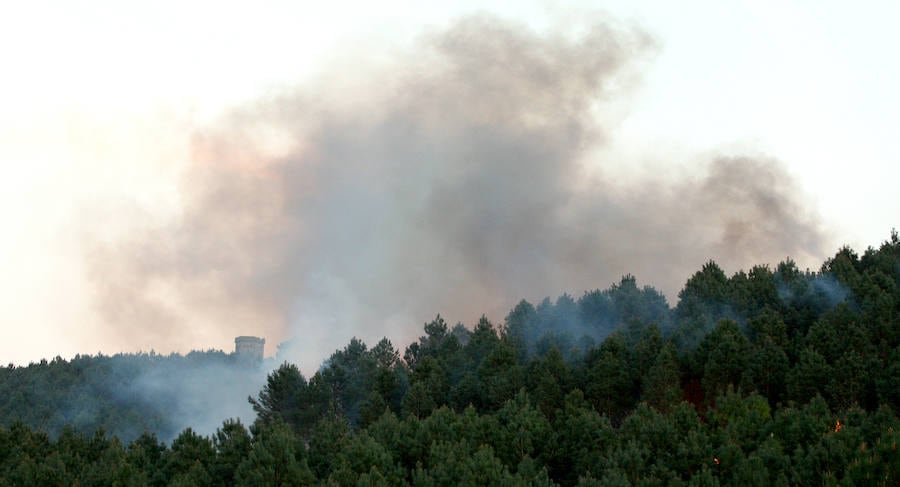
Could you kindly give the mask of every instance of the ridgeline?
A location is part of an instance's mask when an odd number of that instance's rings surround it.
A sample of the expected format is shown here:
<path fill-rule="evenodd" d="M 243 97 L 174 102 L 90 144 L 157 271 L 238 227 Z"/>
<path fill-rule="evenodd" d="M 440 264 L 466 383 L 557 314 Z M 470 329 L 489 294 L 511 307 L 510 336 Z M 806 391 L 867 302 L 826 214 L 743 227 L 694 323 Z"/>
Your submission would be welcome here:
<path fill-rule="evenodd" d="M 439 316 L 424 326 L 424 335 L 400 353 L 386 337 L 371 348 L 355 337 L 308 378 L 287 361 L 264 377 L 219 351 L 163 356 L 152 354 L 89 356 L 0 369 L 0 485 L 638 485 L 897 485 L 900 477 L 900 241 L 896 231 L 878 248 L 869 248 L 861 255 L 843 247 L 816 272 L 802 271 L 790 260 L 727 275 L 712 261 L 688 279 L 673 309 L 653 287 L 640 287 L 631 275 L 605 290 L 516 305 L 500 325 L 483 318 L 473 327 L 450 326 Z M 251 425 L 221 416 L 189 398 L 210 383 L 243 383 L 258 380 L 248 404 L 257 415 Z M 222 425 L 208 437 L 187 427 L 196 416 Z"/>

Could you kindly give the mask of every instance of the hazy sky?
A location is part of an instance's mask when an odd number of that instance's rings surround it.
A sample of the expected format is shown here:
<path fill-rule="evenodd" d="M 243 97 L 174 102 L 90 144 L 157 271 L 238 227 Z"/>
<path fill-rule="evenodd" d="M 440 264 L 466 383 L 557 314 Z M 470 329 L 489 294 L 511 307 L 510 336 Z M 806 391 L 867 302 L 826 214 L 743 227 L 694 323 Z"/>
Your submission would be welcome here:
<path fill-rule="evenodd" d="M 363 180 L 402 193 L 407 187 L 384 178 L 392 171 L 418 167 L 385 162 L 399 154 L 444 157 L 424 195 L 403 195 L 405 204 L 429 201 L 429 216 L 448 219 L 448 227 L 467 235 L 520 230 L 507 222 L 518 214 L 501 212 L 485 229 L 434 196 L 466 181 L 478 184 L 486 173 L 478 169 L 474 181 L 449 170 L 466 158 L 447 149 L 468 145 L 458 136 L 487 121 L 503 128 L 472 144 L 471 156 L 504 159 L 527 141 L 525 125 L 505 124 L 539 116 L 534 167 L 541 167 L 541 153 L 567 163 L 548 200 L 503 199 L 502 179 L 490 179 L 489 191 L 501 195 L 484 207 L 533 201 L 566 211 L 574 222 L 597 222 L 612 239 L 649 236 L 623 230 L 609 219 L 633 219 L 630 229 L 658 216 L 655 207 L 603 212 L 587 203 L 642 205 L 633 193 L 656 184 L 670 192 L 692 192 L 690 180 L 739 192 L 747 163 L 769 176 L 756 182 L 789 204 L 774 218 L 787 221 L 796 210 L 805 216 L 768 230 L 752 243 L 780 241 L 758 253 L 723 238 L 704 247 L 735 267 L 804 250 L 793 258 L 812 266 L 844 243 L 861 250 L 888 237 L 898 227 L 900 177 L 897 2 L 495 2 L 489 10 L 477 6 L 483 2 L 9 1 L 0 7 L 0 362 L 24 363 L 59 354 L 231 347 L 235 334 L 267 335 L 269 345 L 292 336 L 313 336 L 301 359 L 315 363 L 353 336 L 411 338 L 434 312 L 469 321 L 474 308 L 491 314 L 495 321 L 518 299 L 604 288 L 623 272 L 635 272 L 641 283 L 660 285 L 673 305 L 678 285 L 667 270 L 657 278 L 652 270 L 678 260 L 675 270 L 699 268 L 698 255 L 680 253 L 690 242 L 651 255 L 648 247 L 631 254 L 625 245 L 603 247 L 605 263 L 591 277 L 565 271 L 569 263 L 543 287 L 498 285 L 519 260 L 493 264 L 514 237 L 466 240 L 465 245 L 415 255 L 414 265 L 459 273 L 447 278 L 449 287 L 468 289 L 441 300 L 427 301 L 436 291 L 420 281 L 426 270 L 392 272 L 410 242 L 397 245 L 383 230 L 360 231 L 347 237 L 365 239 L 374 247 L 346 260 L 324 250 L 333 241 L 309 235 L 345 235 L 318 221 L 337 221 L 360 208 L 335 206 L 335 195 L 364 193 L 371 188 L 328 168 L 346 159 Z M 549 71 L 503 100 L 520 107 L 535 89 L 569 87 L 564 71 L 604 83 L 596 101 L 579 90 L 544 103 L 579 103 L 564 129 L 544 119 L 556 111 L 523 111 L 465 92 L 468 80 L 446 81 L 467 66 L 473 38 L 501 42 L 513 57 L 537 51 L 553 58 L 521 61 Z M 558 259 L 584 260 L 581 245 L 543 240 L 528 248 L 528 259 L 549 259 L 533 272 L 543 275 Z M 603 62 L 589 69 L 594 41 L 567 48 L 598 24 L 617 31 L 598 40 Z M 609 196 L 585 198 L 568 177 L 575 164 Z M 401 126 L 421 135 L 422 146 L 381 147 Z M 424 90 L 484 103 L 476 107 L 433 106 Z M 380 204 L 387 213 L 408 208 L 383 195 L 363 195 L 360 207 Z M 647 228 L 676 233 L 702 218 L 653 222 Z M 468 272 L 473 247 L 497 274 Z M 398 215 L 394 235 L 419 239 L 432 222 L 411 231 Z M 471 84 L 481 91 L 495 82 L 517 86 L 518 78 L 482 77 Z M 715 213 L 716 200 L 690 200 L 683 210 Z M 435 55 L 434 66 L 450 66 L 432 81 L 423 57 Z M 402 290 L 424 302 L 407 306 L 395 302 Z M 221 195 L 232 219 L 208 208 Z M 800 227 L 817 242 L 788 243 Z M 558 136 L 581 144 L 576 152 L 557 147 Z M 303 224 L 281 233 L 277 229 L 292 215 Z M 371 164 L 358 160 L 375 148 L 385 153 Z M 236 260 L 228 254 L 258 250 L 253 259 Z M 539 227 L 547 232 L 571 228 L 576 224 Z M 491 22 L 458 23 L 474 14 Z M 389 100 L 386 90 L 412 90 Z M 351 288 L 358 280 L 380 292 Z"/>

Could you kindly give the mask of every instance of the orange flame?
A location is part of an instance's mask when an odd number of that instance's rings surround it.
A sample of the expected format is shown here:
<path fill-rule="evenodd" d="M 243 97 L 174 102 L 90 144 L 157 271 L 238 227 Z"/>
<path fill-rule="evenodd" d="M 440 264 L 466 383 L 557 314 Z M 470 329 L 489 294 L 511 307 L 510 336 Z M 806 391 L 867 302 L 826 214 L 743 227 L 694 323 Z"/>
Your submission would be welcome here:
<path fill-rule="evenodd" d="M 834 432 L 836 433 L 843 429 L 844 426 L 841 424 L 840 420 L 837 420 L 835 425 Z"/>

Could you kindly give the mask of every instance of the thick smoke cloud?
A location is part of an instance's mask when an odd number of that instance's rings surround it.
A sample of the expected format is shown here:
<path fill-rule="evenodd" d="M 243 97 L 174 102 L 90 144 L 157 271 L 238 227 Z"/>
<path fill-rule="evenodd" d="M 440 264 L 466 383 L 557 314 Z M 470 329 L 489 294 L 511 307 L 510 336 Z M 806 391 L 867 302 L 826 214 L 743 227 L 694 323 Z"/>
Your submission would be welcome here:
<path fill-rule="evenodd" d="M 128 240 L 96 246 L 88 261 L 96 279 L 98 303 L 111 330 L 143 342 L 214 331 L 216 335 L 265 334 L 269 342 L 294 337 L 296 359 L 315 364 L 355 334 L 371 342 L 386 334 L 402 347 L 436 311 L 469 323 L 483 312 L 499 321 L 517 300 L 606 287 L 627 272 L 674 297 L 684 280 L 710 257 L 729 269 L 793 256 L 798 261 L 821 256 L 819 225 L 803 203 L 793 181 L 774 159 L 730 154 L 698 161 L 692 170 L 664 177 L 618 178 L 632 161 L 615 160 L 606 150 L 615 138 L 617 103 L 633 95 L 640 63 L 655 47 L 642 32 L 601 22 L 579 35 L 542 34 L 492 18 L 473 17 L 424 39 L 413 53 L 388 67 L 340 71 L 337 83 L 303 87 L 260 102 L 194 135 L 194 158 L 181 187 L 183 209 L 175 221 L 151 225 Z"/>

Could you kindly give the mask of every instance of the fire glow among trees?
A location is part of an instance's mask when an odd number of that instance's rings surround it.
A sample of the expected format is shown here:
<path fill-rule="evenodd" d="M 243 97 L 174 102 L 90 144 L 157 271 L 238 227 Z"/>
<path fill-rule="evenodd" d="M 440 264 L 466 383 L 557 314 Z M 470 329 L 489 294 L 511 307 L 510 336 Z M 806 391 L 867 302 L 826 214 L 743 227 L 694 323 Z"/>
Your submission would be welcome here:
<path fill-rule="evenodd" d="M 889 241 L 860 255 L 844 247 L 817 272 L 801 271 L 789 259 L 772 269 L 762 265 L 729 277 L 712 261 L 687 280 L 674 309 L 651 287 L 639 287 L 631 275 L 605 290 L 514 306 L 501 327 L 483 317 L 473 328 L 450 326 L 440 315 L 424 326 L 424 334 L 401 354 L 386 337 L 371 348 L 355 337 L 308 378 L 289 362 L 274 369 L 250 402 L 257 417 L 250 426 L 229 418 L 209 437 L 187 427 L 168 444 L 157 439 L 180 402 L 191 400 L 188 388 L 164 402 L 124 402 L 108 388 L 126 388 L 149 370 L 187 370 L 209 361 L 229 361 L 221 352 L 187 356 L 85 357 L 0 369 L 0 481 L 17 485 L 125 484 L 144 485 L 614 485 L 695 483 L 733 485 L 896 484 L 900 459 L 897 409 L 900 405 L 900 239 L 895 231 Z M 82 401 L 89 389 L 97 395 L 89 410 Z M 104 429 L 116 435 L 132 435 L 127 446 Z M 137 425 L 150 431 L 136 436 Z"/>

